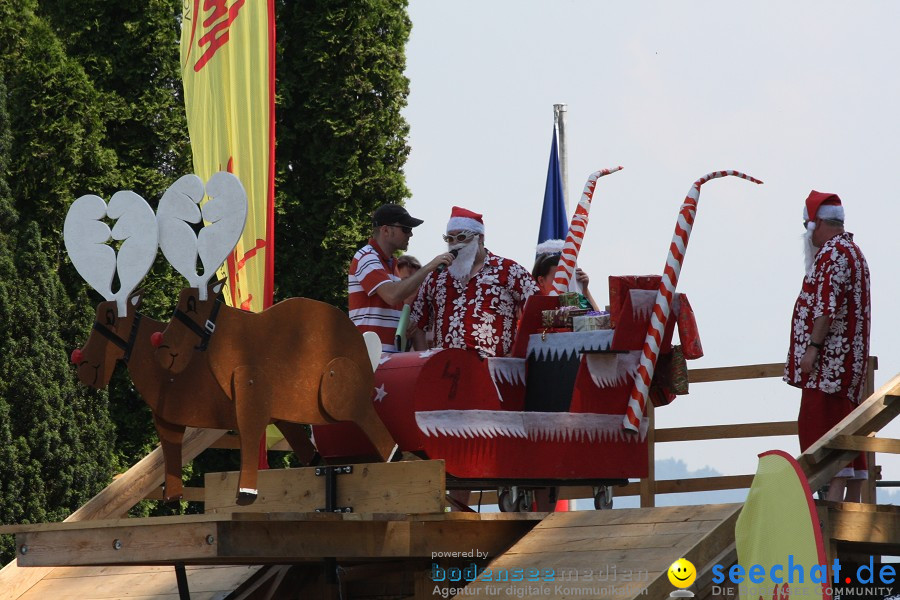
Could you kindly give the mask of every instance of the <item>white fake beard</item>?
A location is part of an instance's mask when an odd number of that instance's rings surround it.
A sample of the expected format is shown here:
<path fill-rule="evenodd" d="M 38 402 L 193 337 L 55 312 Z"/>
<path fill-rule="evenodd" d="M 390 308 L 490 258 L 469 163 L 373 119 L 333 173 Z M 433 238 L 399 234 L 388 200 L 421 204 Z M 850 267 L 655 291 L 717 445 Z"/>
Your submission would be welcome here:
<path fill-rule="evenodd" d="M 451 265 L 447 269 L 451 276 L 460 281 L 467 281 L 475 260 L 479 247 L 479 239 L 476 235 L 472 240 L 464 244 L 454 244 L 447 247 L 451 250 L 458 249 L 458 254 Z"/>
<path fill-rule="evenodd" d="M 804 255 L 806 271 L 807 273 L 811 272 L 815 262 L 815 258 L 819 252 L 819 248 L 812 243 L 813 231 L 807 230 L 803 237 Z"/>

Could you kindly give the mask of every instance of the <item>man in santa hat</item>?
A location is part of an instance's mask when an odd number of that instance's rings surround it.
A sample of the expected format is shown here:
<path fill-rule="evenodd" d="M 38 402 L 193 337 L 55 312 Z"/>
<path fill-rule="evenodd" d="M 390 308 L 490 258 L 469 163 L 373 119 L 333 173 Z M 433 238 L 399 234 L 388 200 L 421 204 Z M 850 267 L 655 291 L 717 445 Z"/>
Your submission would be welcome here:
<path fill-rule="evenodd" d="M 478 351 L 483 357 L 506 356 L 511 350 L 517 327 L 517 310 L 523 307 L 527 298 L 538 292 L 538 286 L 529 272 L 516 262 L 494 255 L 483 246 L 485 229 L 482 215 L 460 207 L 453 207 L 444 237 L 449 250 L 457 256 L 445 271 L 436 271 L 428 274 L 419 290 L 412 307 L 410 322 L 417 325 L 420 330 L 413 337 L 414 348 L 424 349 L 424 330 L 434 331 L 435 346 L 443 348 L 468 348 Z"/>
<path fill-rule="evenodd" d="M 399 250 L 406 250 L 414 229 L 424 221 L 413 217 L 402 206 L 395 204 L 384 204 L 372 214 L 372 235 L 367 244 L 356 252 L 349 267 L 348 280 L 348 301 L 350 318 L 362 332 L 373 331 L 378 335 L 382 343 L 382 350 L 389 352 L 396 351 L 395 335 L 401 316 L 404 299 L 415 293 L 427 274 L 441 266 L 453 263 L 453 254 L 442 253 L 404 279 L 394 273 L 396 260 L 393 255 Z"/>
<path fill-rule="evenodd" d="M 802 389 L 801 404 L 798 420 L 800 448 L 803 452 L 860 404 L 865 389 L 869 352 L 870 310 L 870 281 L 867 263 L 852 234 L 844 231 L 844 210 L 837 194 L 812 191 L 806 201 L 804 209 L 806 274 L 793 311 L 790 346 L 783 381 Z M 827 496 L 830 501 L 860 502 L 862 483 L 867 477 L 865 455 L 861 455 L 832 479 Z"/>

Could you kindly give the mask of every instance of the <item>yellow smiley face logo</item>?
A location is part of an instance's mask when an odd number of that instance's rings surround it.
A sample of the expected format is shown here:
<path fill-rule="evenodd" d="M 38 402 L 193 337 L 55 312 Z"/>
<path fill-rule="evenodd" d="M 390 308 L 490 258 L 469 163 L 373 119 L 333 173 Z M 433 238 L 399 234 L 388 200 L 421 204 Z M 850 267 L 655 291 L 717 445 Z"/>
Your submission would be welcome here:
<path fill-rule="evenodd" d="M 693 564 L 684 558 L 680 558 L 671 565 L 668 570 L 668 577 L 673 586 L 680 588 L 686 588 L 693 584 L 696 578 L 696 570 Z"/>

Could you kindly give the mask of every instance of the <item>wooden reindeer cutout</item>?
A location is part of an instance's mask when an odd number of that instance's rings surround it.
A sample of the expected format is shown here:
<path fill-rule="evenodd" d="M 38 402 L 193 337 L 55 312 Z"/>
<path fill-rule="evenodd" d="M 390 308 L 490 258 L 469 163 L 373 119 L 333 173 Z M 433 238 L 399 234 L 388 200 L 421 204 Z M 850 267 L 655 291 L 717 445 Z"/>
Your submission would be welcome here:
<path fill-rule="evenodd" d="M 168 260 L 192 285 L 182 290 L 173 318 L 161 335 L 153 336 L 160 366 L 182 379 L 197 363 L 207 365 L 222 392 L 232 399 L 241 440 L 249 441 L 242 448 L 238 501 L 251 503 L 257 495 L 258 447 L 248 443 L 263 436 L 266 425 L 276 420 L 313 424 L 353 421 L 366 433 L 382 459 L 388 460 L 396 444 L 375 411 L 371 399 L 374 387 L 373 371 L 363 337 L 345 314 L 331 305 L 304 298 L 291 298 L 257 314 L 226 306 L 218 297 L 223 282 L 205 283 L 237 243 L 246 213 L 246 197 L 236 176 L 220 172 L 208 181 L 206 192 L 212 197 L 202 208 L 203 219 L 209 222 L 196 237 L 188 223 L 199 223 L 201 212 L 187 205 L 187 199 L 198 204 L 203 194 L 194 181 L 185 181 L 185 194 L 164 194 L 159 207 L 160 246 Z M 203 275 L 198 274 L 196 264 L 198 254 L 203 267 Z M 203 402 L 202 396 L 190 401 Z"/>
<path fill-rule="evenodd" d="M 141 315 L 137 310 L 140 305 L 140 294 L 131 291 L 149 270 L 157 252 L 157 220 L 152 210 L 140 196 L 131 192 L 119 192 L 111 199 L 109 207 L 98 196 L 84 196 L 71 205 L 64 227 L 64 239 L 69 256 L 81 276 L 107 299 L 97 307 L 93 331 L 84 347 L 73 351 L 71 359 L 83 384 L 100 390 L 108 385 L 117 361 L 125 362 L 135 387 L 150 407 L 162 446 L 166 470 L 164 496 L 166 500 L 178 500 L 182 494 L 181 465 L 181 446 L 186 426 L 222 429 L 237 429 L 237 421 L 233 403 L 221 390 L 206 365 L 198 361 L 177 378 L 162 369 L 154 357 L 150 341 L 152 334 L 161 332 L 166 324 Z M 302 427 L 296 424 L 277 422 L 301 462 L 309 462 L 315 455 L 315 450 Z M 117 268 L 121 287 L 114 295 L 110 289 Z M 111 238 L 124 241 L 118 252 L 106 244 Z M 104 217 L 118 220 L 112 230 L 102 221 Z M 203 403 L 191 402 L 194 396 L 205 398 Z M 119 305 L 119 299 L 126 301 L 123 309 Z"/>

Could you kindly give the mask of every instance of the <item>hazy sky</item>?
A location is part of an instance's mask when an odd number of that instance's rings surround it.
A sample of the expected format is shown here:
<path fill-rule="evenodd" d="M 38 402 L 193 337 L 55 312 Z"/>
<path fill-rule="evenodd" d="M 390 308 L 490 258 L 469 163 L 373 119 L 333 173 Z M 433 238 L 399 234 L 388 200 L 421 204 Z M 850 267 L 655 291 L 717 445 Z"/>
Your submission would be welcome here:
<path fill-rule="evenodd" d="M 591 275 L 593 295 L 602 303 L 608 302 L 608 275 L 661 273 L 681 202 L 693 182 L 710 171 L 735 168 L 765 181 L 762 187 L 733 177 L 704 184 L 679 286 L 694 306 L 706 357 L 688 364 L 693 368 L 783 362 L 787 352 L 791 311 L 803 277 L 801 237 L 803 202 L 811 189 L 839 193 L 845 205 L 848 227 L 868 259 L 872 275 L 873 313 L 872 354 L 879 356 L 878 386 L 900 371 L 900 345 L 892 337 L 900 325 L 893 298 L 900 298 L 897 225 L 900 219 L 894 167 L 900 156 L 900 77 L 896 74 L 900 59 L 900 3 L 881 1 L 703 2 L 469 1 L 440 2 L 411 0 L 409 12 L 414 26 L 407 54 L 411 93 L 405 114 L 411 126 L 407 180 L 413 194 L 407 208 L 425 221 L 412 239 L 409 252 L 426 262 L 445 247 L 439 238 L 454 203 L 484 213 L 487 248 L 531 268 L 539 223 L 552 130 L 554 103 L 568 103 L 569 193 L 573 207 L 592 171 L 622 164 L 626 169 L 601 179 L 594 195 L 591 217 L 579 263 Z M 795 420 L 801 392 L 777 380 L 699 384 L 657 413 L 659 427 Z M 780 437 L 736 442 L 697 442 L 657 445 L 658 458 L 683 458 L 692 469 L 709 466 L 727 474 L 755 473 L 757 453 L 775 447 L 797 454 L 796 438 Z M 887 479 L 900 479 L 900 459 L 878 455 Z M 883 431 L 884 436 L 900 437 L 900 422 Z"/>

